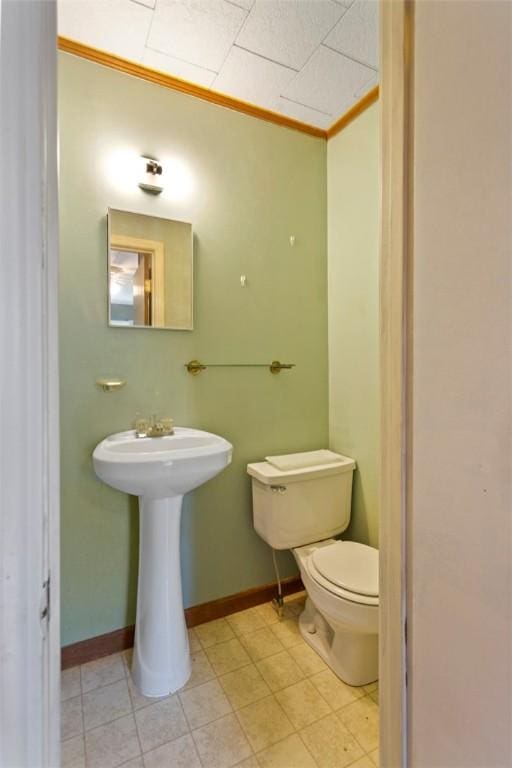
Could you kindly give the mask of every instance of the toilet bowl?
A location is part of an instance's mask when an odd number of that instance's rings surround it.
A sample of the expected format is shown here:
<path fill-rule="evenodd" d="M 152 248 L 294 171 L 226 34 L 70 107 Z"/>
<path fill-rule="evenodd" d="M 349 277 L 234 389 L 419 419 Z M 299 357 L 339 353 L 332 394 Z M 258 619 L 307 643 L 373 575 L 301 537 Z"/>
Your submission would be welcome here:
<path fill-rule="evenodd" d="M 300 570 L 302 580 L 307 593 L 306 607 L 299 619 L 299 627 L 304 640 L 313 648 L 342 680 L 352 686 L 366 685 L 378 679 L 378 553 L 376 549 L 352 542 L 335 541 L 331 539 L 292 550 Z M 350 566 L 344 574 L 343 587 L 338 576 L 338 568 L 344 564 L 344 551 L 350 548 Z M 315 560 L 321 550 L 326 555 L 319 567 Z M 362 588 L 362 578 L 366 582 Z"/>
<path fill-rule="evenodd" d="M 333 539 L 348 527 L 350 519 L 352 480 L 355 464 L 353 459 L 327 451 L 319 451 L 280 457 L 268 457 L 267 461 L 247 465 L 247 470 L 252 479 L 254 528 L 273 549 L 289 549 L 294 553 L 307 594 L 306 606 L 299 619 L 300 630 L 304 639 L 345 683 L 355 686 L 366 685 L 378 679 L 378 550 L 363 544 Z"/>

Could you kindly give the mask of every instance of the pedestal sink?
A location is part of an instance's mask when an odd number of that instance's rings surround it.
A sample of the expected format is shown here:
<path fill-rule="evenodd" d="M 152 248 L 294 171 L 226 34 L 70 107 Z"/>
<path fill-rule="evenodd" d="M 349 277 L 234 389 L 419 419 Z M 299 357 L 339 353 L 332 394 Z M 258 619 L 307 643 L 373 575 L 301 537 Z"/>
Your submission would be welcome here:
<path fill-rule="evenodd" d="M 96 474 L 105 483 L 117 489 L 139 497 L 140 525 L 140 544 L 136 625 L 132 677 L 139 691 L 150 698 L 164 696 L 181 688 L 190 677 L 190 659 L 182 596 L 180 561 L 180 521 L 183 495 L 217 475 L 231 462 L 232 445 L 222 437 L 196 429 L 176 428 L 173 435 L 151 438 L 137 438 L 134 431 L 122 432 L 110 436 L 97 445 L 93 453 L 93 463 Z"/>

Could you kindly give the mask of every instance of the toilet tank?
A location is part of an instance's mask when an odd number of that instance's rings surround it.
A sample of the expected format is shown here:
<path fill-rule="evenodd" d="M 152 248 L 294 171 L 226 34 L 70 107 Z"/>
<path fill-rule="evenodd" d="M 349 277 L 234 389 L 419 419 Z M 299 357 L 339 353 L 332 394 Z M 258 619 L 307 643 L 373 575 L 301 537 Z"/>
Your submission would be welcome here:
<path fill-rule="evenodd" d="M 350 523 L 352 483 L 355 460 L 338 454 L 338 463 L 321 464 L 287 471 L 280 470 L 267 461 L 249 464 L 246 470 L 252 479 L 253 517 L 254 527 L 258 534 L 274 549 L 289 549 L 326 539 L 344 531 Z"/>

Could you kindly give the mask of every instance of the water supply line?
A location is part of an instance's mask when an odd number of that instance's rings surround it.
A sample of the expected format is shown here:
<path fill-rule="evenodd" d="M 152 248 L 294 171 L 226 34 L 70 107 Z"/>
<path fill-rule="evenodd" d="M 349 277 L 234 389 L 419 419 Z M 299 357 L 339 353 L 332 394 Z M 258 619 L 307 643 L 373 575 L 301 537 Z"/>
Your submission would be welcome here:
<path fill-rule="evenodd" d="M 280 619 L 282 616 L 284 605 L 284 600 L 283 598 L 281 581 L 278 568 L 276 556 L 276 550 L 272 547 L 272 556 L 273 562 L 276 578 L 278 590 L 277 598 L 276 596 L 272 601 L 272 604 L 277 613 Z"/>

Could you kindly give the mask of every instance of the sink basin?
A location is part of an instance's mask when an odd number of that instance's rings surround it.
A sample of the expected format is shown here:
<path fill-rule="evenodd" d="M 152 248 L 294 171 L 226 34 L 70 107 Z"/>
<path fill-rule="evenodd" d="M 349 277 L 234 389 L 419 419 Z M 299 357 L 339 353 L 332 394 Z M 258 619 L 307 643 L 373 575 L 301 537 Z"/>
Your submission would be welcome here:
<path fill-rule="evenodd" d="M 200 430 L 184 428 L 176 428 L 173 435 L 153 438 L 137 438 L 134 431 L 121 432 L 107 437 L 94 449 L 93 462 L 97 476 L 107 484 L 117 489 L 133 495 L 156 499 L 185 494 L 215 476 L 231 462 L 232 445 L 223 438 Z"/>
<path fill-rule="evenodd" d="M 121 432 L 107 437 L 93 451 L 93 465 L 98 478 L 116 489 L 139 497 L 140 529 L 137 611 L 132 669 L 133 680 L 143 695 L 153 697 L 167 696 L 182 687 L 190 676 L 191 666 L 182 595 L 180 559 L 180 524 L 183 495 L 217 475 L 231 462 L 232 445 L 222 437 L 204 431 L 176 427 L 173 435 L 151 438 L 137 438 L 134 431 Z"/>

